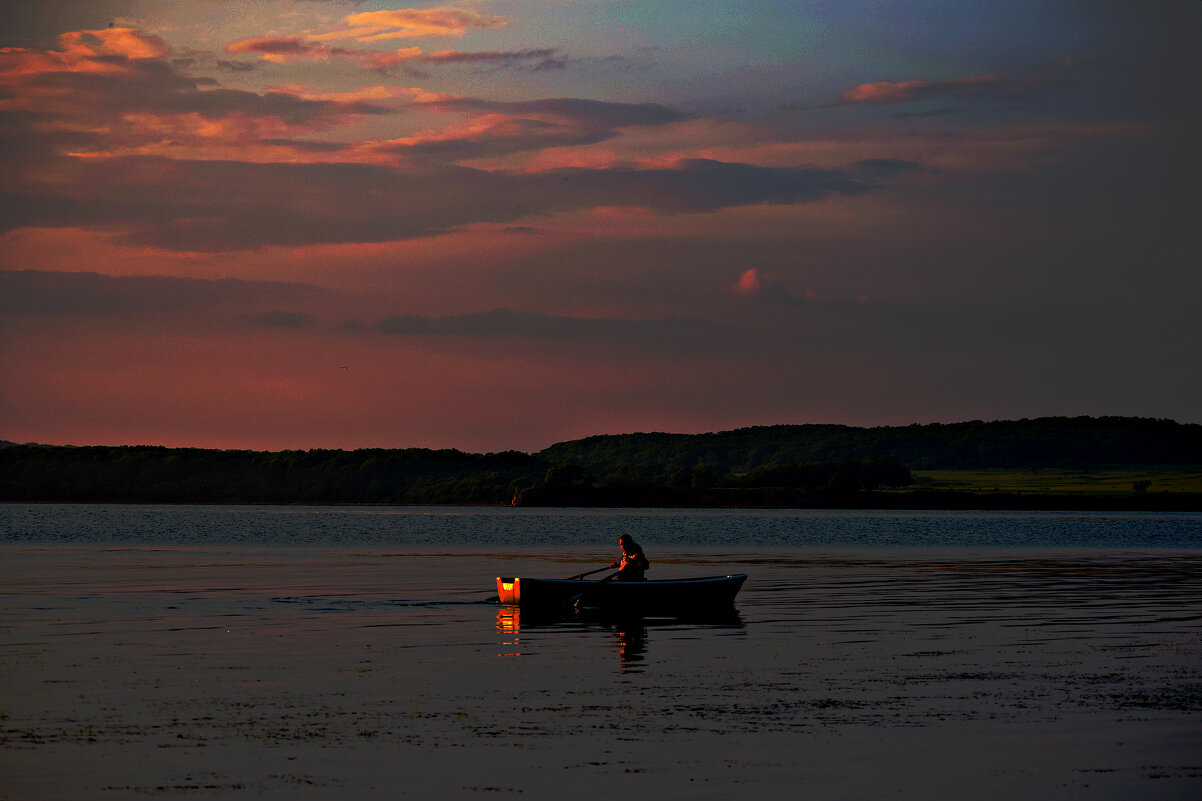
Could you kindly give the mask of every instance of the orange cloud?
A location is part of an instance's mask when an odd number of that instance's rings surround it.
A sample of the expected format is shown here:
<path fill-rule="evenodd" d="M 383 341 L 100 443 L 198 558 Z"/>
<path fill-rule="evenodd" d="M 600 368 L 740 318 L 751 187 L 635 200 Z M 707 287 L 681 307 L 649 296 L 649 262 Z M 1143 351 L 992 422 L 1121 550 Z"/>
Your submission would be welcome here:
<path fill-rule="evenodd" d="M 456 100 L 457 96 L 431 92 L 418 87 L 406 87 L 379 85 L 343 92 L 331 92 L 317 91 L 303 85 L 282 85 L 273 90 L 308 100 L 317 100 L 344 103 L 379 102 L 393 100 L 403 100 L 417 104 L 447 103 Z"/>
<path fill-rule="evenodd" d="M 152 155 L 191 160 L 239 160 L 251 162 L 321 162 L 333 160 L 348 147 L 344 144 L 307 141 L 302 138 L 361 114 L 380 115 L 394 110 L 362 98 L 307 98 L 285 92 L 258 93 L 218 88 L 180 72 L 166 57 L 172 50 L 161 40 L 133 29 L 115 28 L 96 31 L 76 31 L 60 36 L 61 49 L 44 51 L 13 48 L 0 51 L 0 110 L 31 112 L 9 122 L 23 131 L 0 159 L 10 188 L 48 185 L 73 180 L 74 161 Z M 254 45 L 275 54 L 304 50 L 306 43 L 262 40 Z"/>
<path fill-rule="evenodd" d="M 401 38 L 412 38 L 428 36 L 459 36 L 474 28 L 498 28 L 509 24 L 504 18 L 471 11 L 449 8 L 407 9 L 365 12 L 349 15 L 344 20 L 350 28 L 313 37 L 314 41 L 352 38 L 363 43 Z"/>
<path fill-rule="evenodd" d="M 228 43 L 226 52 L 232 54 L 252 53 L 260 56 L 261 60 L 280 64 L 295 60 L 326 61 L 332 59 L 343 59 L 359 63 L 366 68 L 386 72 L 396 67 L 426 57 L 420 47 L 405 47 L 394 51 L 360 50 L 329 46 L 314 40 L 300 37 L 256 37 Z"/>
<path fill-rule="evenodd" d="M 363 53 L 365 62 L 369 67 L 386 72 L 398 65 L 406 63 L 422 57 L 423 53 L 420 47 L 409 47 L 390 52 L 377 52 Z"/>
<path fill-rule="evenodd" d="M 88 30 L 65 33 L 60 36 L 60 41 L 66 54 L 88 57 L 117 56 L 132 59 L 161 58 L 170 54 L 172 49 L 160 38 L 132 28 L 109 28 L 97 30 Z"/>
<path fill-rule="evenodd" d="M 516 152 L 534 151 L 594 141 L 599 135 L 573 120 L 552 120 L 495 113 L 474 116 L 462 122 L 412 136 L 371 144 L 369 148 L 378 152 L 389 152 L 407 157 L 430 158 L 440 161 L 458 161 L 493 158 Z"/>
<path fill-rule="evenodd" d="M 22 48 L 0 48 L 0 79 L 10 80 L 20 76 L 60 72 L 120 72 L 126 68 L 125 61 L 164 58 L 172 53 L 169 47 L 161 38 L 128 28 L 97 29 L 64 33 L 58 38 L 62 49 L 41 51 Z"/>

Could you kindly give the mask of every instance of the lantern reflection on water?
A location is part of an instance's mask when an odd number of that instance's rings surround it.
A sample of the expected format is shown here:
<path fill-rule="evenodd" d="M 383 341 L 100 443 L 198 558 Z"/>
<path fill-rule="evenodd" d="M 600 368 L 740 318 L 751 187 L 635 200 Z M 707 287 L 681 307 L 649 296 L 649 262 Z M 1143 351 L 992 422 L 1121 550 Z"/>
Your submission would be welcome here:
<path fill-rule="evenodd" d="M 497 655 L 510 657 L 521 656 L 519 635 L 520 627 L 520 608 L 515 606 L 503 606 L 498 609 L 496 624 L 497 631 L 510 638 L 500 640 L 499 645 L 503 650 Z"/>

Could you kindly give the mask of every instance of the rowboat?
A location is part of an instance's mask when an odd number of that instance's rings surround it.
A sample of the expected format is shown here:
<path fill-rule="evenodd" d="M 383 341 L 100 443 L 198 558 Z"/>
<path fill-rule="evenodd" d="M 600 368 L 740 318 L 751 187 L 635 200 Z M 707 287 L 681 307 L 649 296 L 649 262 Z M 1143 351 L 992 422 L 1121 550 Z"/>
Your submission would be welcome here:
<path fill-rule="evenodd" d="M 732 609 L 736 595 L 747 578 L 746 574 L 631 582 L 503 577 L 496 577 L 499 602 L 505 605 L 516 605 L 524 609 L 557 610 L 569 607 L 646 615 L 688 615 Z"/>

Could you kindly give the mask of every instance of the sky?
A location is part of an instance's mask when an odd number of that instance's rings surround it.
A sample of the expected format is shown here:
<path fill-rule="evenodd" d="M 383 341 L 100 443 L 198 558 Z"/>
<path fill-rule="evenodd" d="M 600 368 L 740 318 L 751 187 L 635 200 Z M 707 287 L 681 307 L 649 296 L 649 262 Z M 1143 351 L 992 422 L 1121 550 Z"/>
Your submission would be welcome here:
<path fill-rule="evenodd" d="M 657 431 L 693 433 L 790 422 L 870 426 L 1065 415 L 1126 415 L 1202 422 L 1202 234 L 1201 2 L 1197 0 L 756 0 L 496 0 L 410 4 L 343 0 L 43 0 L 6 6 L 0 48 L 0 438 L 20 442 L 267 449 L 410 447 L 529 451 L 593 434 Z"/>

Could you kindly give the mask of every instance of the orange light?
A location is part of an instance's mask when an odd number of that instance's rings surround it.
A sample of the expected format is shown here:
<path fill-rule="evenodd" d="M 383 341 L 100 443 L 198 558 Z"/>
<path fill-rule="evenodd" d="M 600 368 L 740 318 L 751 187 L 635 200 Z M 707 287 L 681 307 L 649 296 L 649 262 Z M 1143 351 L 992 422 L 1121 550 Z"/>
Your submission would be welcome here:
<path fill-rule="evenodd" d="M 498 631 L 504 634 L 511 635 L 511 638 L 501 640 L 498 644 L 502 650 L 497 655 L 501 657 L 516 657 L 522 655 L 519 649 L 520 641 L 518 634 L 520 630 L 520 610 L 515 606 L 498 609 L 496 625 Z"/>
<path fill-rule="evenodd" d="M 506 607 L 498 610 L 497 617 L 497 630 L 504 633 L 517 633 L 520 629 L 520 609 L 517 607 Z"/>

